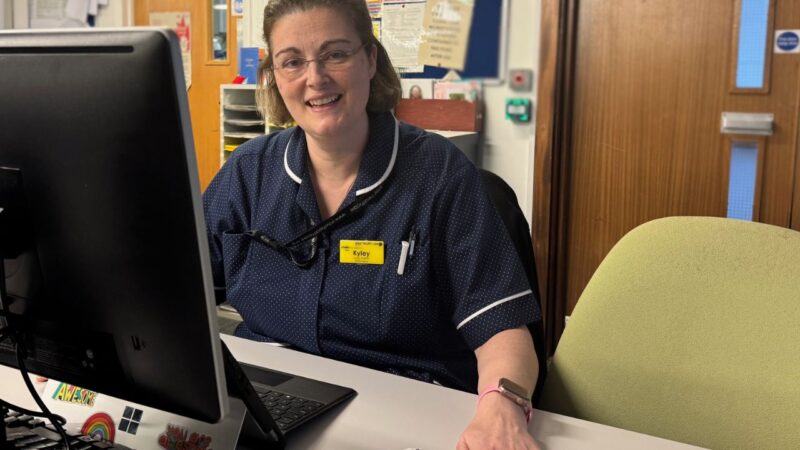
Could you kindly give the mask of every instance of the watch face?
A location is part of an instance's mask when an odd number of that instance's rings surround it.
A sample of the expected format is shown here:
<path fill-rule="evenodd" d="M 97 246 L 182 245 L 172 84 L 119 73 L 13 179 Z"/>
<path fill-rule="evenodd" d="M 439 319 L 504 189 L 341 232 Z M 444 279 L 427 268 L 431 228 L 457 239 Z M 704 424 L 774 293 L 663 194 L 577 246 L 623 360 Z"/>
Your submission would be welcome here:
<path fill-rule="evenodd" d="M 498 384 L 499 389 L 505 391 L 523 399 L 530 399 L 530 397 L 527 393 L 526 389 L 519 385 L 505 378 L 501 378 Z"/>

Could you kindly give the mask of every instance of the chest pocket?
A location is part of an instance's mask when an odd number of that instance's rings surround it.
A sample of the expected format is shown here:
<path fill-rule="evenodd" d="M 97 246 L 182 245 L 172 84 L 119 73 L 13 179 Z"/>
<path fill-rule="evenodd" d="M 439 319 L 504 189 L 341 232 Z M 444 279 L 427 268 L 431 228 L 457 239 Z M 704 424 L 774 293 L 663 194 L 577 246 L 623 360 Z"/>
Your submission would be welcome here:
<path fill-rule="evenodd" d="M 225 260 L 227 296 L 231 303 L 241 314 L 251 331 L 268 338 L 306 348 L 313 343 L 314 315 L 316 295 L 308 295 L 307 288 L 316 289 L 314 269 L 300 269 L 282 254 L 262 244 L 243 234 L 223 234 L 223 248 Z"/>
<path fill-rule="evenodd" d="M 398 267 L 401 262 L 401 244 L 397 243 L 394 249 L 387 247 L 386 266 L 382 274 L 383 294 L 381 298 L 381 329 L 385 340 L 403 350 L 410 350 L 430 347 L 430 339 L 436 335 L 438 327 L 442 319 L 441 303 L 435 298 L 435 288 L 434 273 L 430 251 L 427 240 L 417 239 L 413 255 L 407 255 L 402 275 L 398 274 Z M 403 337 L 400 341 L 396 342 L 397 337 Z"/>

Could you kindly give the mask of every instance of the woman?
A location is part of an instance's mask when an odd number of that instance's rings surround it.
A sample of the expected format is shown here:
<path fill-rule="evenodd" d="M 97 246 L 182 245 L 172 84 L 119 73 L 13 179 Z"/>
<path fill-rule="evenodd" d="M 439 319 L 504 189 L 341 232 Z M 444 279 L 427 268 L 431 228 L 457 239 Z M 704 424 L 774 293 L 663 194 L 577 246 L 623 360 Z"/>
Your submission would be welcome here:
<path fill-rule="evenodd" d="M 446 139 L 396 121 L 390 111 L 401 96 L 400 83 L 383 47 L 373 36 L 371 22 L 364 0 L 271 0 L 264 11 L 264 36 L 270 52 L 259 73 L 268 117 L 274 121 L 296 121 L 299 126 L 249 141 L 236 150 L 204 194 L 215 284 L 245 319 L 236 335 L 258 340 L 284 342 L 305 351 L 467 391 L 482 393 L 475 415 L 459 441 L 460 448 L 537 448 L 526 430 L 526 411 L 495 388 L 501 378 L 511 379 L 530 395 L 538 370 L 532 340 L 525 325 L 541 318 L 518 259 L 503 225 L 486 196 L 476 168 Z"/>

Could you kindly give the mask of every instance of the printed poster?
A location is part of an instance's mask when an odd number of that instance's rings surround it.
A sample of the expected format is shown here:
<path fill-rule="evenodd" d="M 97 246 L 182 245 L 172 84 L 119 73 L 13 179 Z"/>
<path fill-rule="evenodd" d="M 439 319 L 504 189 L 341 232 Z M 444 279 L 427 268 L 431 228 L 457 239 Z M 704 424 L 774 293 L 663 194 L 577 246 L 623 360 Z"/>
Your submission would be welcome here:
<path fill-rule="evenodd" d="M 428 0 L 423 18 L 423 36 L 419 51 L 419 63 L 422 64 L 459 70 L 464 69 L 474 6 L 474 0 Z"/>
<path fill-rule="evenodd" d="M 423 18 L 425 11 L 425 0 L 411 0 L 407 1 L 391 0 L 384 0 L 381 12 L 381 41 L 387 51 L 394 66 L 401 72 L 421 72 L 425 69 L 418 60 L 419 50 L 423 28 Z"/>
<path fill-rule="evenodd" d="M 190 87 L 192 78 L 191 65 L 191 21 L 189 12 L 153 12 L 149 17 L 151 26 L 165 27 L 173 29 L 178 37 L 180 46 L 186 86 L 187 91 Z"/>

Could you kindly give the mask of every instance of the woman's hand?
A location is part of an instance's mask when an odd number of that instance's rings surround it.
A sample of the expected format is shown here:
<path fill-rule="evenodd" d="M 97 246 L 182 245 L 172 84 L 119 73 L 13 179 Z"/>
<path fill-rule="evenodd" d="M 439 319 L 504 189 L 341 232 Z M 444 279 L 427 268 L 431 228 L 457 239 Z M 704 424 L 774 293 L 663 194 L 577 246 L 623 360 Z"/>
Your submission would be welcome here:
<path fill-rule="evenodd" d="M 539 450 L 539 447 L 527 430 L 527 422 L 522 409 L 500 393 L 495 392 L 489 394 L 482 398 L 477 407 L 476 413 L 472 420 L 463 433 L 457 445 L 457 450 Z"/>

